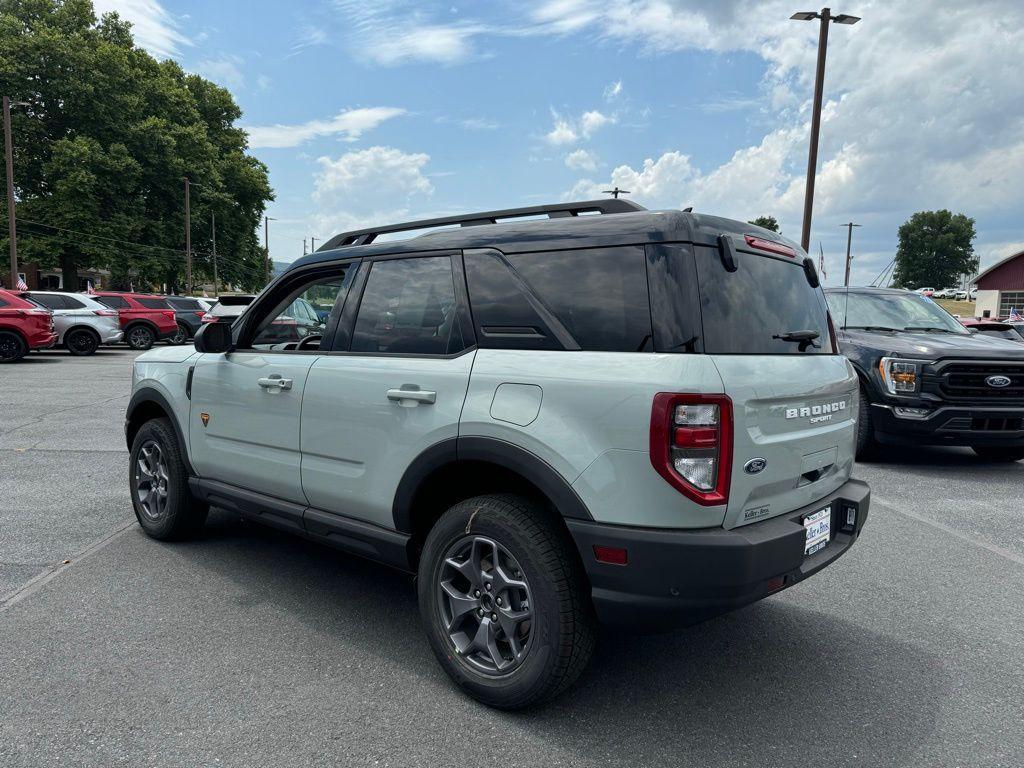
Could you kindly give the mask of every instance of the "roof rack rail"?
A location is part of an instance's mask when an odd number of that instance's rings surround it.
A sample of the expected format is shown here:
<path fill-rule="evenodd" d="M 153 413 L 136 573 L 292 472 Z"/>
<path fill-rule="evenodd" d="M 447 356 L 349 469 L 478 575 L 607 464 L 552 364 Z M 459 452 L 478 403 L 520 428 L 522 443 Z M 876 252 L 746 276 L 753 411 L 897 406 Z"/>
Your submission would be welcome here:
<path fill-rule="evenodd" d="M 381 234 L 392 233 L 452 225 L 458 225 L 464 227 L 497 223 L 501 219 L 509 219 L 546 214 L 550 218 L 572 217 L 587 213 L 609 214 L 642 211 L 647 210 L 642 206 L 629 200 L 612 198 L 596 200 L 517 208 L 414 221 L 341 233 L 331 238 L 316 250 L 321 251 L 342 247 L 372 243 Z"/>

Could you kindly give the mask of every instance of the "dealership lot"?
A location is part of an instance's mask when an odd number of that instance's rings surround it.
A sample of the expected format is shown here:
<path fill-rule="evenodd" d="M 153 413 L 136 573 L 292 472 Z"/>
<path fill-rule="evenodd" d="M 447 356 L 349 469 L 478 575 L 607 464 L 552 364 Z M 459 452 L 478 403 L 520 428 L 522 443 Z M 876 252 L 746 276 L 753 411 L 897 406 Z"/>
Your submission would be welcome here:
<path fill-rule="evenodd" d="M 873 486 L 872 514 L 859 543 L 835 565 L 789 591 L 698 627 L 653 638 L 606 637 L 582 684 L 544 710 L 512 715 L 489 710 L 458 694 L 436 664 L 421 633 L 409 577 L 215 513 L 202 540 L 170 546 L 145 538 L 135 525 L 126 489 L 126 452 L 121 429 L 134 353 L 104 348 L 90 359 L 71 359 L 61 351 L 30 355 L 24 363 L 0 371 L 0 691 L 0 765 L 323 765 L 920 765 L 1015 766 L 1024 761 L 1024 640 L 1024 536 L 1020 524 L 1024 464 L 985 464 L 968 450 L 894 450 L 854 473 Z"/>

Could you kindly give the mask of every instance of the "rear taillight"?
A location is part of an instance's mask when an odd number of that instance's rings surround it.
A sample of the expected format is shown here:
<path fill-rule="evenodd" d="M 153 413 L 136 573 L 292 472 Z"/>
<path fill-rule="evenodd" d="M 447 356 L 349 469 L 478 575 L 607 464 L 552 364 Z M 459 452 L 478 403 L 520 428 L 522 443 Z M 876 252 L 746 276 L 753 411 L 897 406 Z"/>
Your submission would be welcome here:
<path fill-rule="evenodd" d="M 201 321 L 204 323 L 212 323 L 217 321 L 216 317 L 211 315 L 208 313 L 203 313 L 201 316 Z"/>
<path fill-rule="evenodd" d="M 673 393 L 658 393 L 654 400 L 650 433 L 650 456 L 652 464 L 659 474 L 678 490 L 702 505 L 726 504 L 731 474 L 733 423 L 733 412 L 731 399 L 724 395 L 708 395 Z"/>
<path fill-rule="evenodd" d="M 775 254 L 795 258 L 797 254 L 794 249 L 781 243 L 758 237 L 751 235 L 745 235 L 745 241 L 748 246 L 756 249 Z"/>
<path fill-rule="evenodd" d="M 202 318 L 206 315 L 205 311 L 199 311 L 195 311 L 195 315 L 199 317 L 200 318 Z"/>
<path fill-rule="evenodd" d="M 93 314 L 98 316 L 109 317 L 117 317 L 118 315 L 117 310 L 111 309 L 101 309 L 99 310 L 93 310 Z"/>

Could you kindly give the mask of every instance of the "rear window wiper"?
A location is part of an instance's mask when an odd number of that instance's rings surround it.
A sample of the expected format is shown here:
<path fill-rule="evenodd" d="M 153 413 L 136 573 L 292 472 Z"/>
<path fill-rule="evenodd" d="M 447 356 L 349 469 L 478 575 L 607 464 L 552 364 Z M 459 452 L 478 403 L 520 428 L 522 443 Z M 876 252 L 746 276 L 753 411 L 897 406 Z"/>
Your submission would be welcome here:
<path fill-rule="evenodd" d="M 815 330 L 796 330 L 773 335 L 773 339 L 789 342 L 799 343 L 799 349 L 802 353 L 810 346 L 817 348 L 821 346 L 815 342 L 820 337 L 820 333 Z"/>
<path fill-rule="evenodd" d="M 898 329 L 884 326 L 862 325 L 845 325 L 840 328 L 843 330 L 851 329 L 858 330 L 879 331 L 886 332 L 898 332 L 903 329 Z"/>

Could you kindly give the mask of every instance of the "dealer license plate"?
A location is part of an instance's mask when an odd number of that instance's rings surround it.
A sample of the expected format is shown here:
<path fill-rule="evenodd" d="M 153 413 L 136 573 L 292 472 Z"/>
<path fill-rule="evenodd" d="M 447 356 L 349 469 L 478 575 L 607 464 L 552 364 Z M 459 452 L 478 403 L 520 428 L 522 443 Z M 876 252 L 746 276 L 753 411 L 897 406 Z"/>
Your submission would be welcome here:
<path fill-rule="evenodd" d="M 805 555 L 810 555 L 822 549 L 829 543 L 830 535 L 831 505 L 804 517 L 804 524 L 806 533 L 805 550 Z"/>

